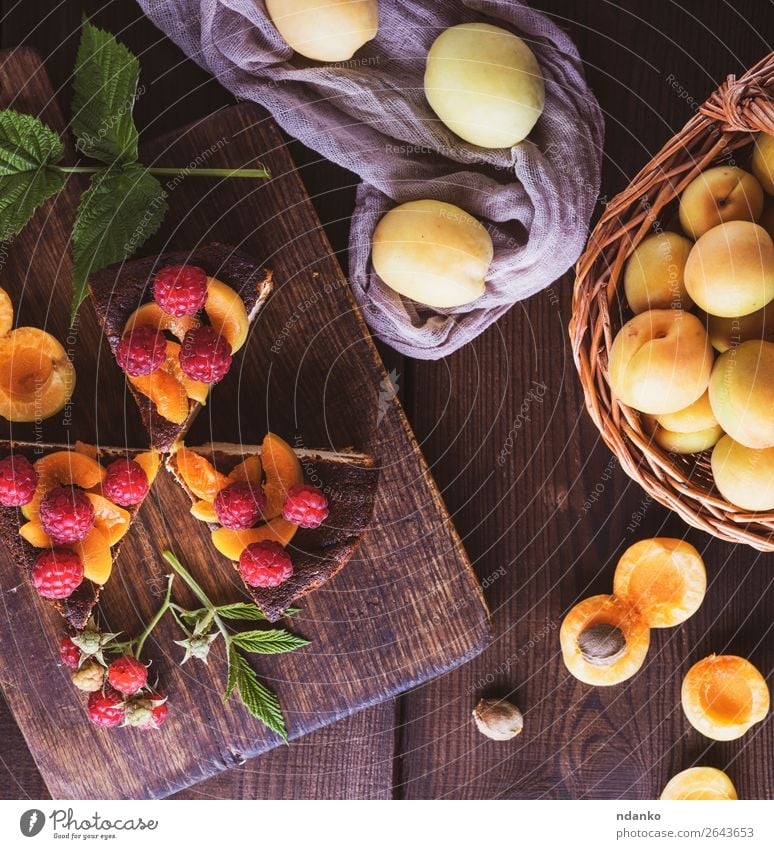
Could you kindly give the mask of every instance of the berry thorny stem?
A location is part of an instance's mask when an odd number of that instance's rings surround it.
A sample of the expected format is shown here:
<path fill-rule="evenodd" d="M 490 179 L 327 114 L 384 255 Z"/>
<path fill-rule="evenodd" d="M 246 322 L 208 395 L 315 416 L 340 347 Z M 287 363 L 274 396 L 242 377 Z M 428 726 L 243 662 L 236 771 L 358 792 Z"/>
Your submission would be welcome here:
<path fill-rule="evenodd" d="M 218 615 L 217 610 L 204 591 L 189 572 L 185 569 L 177 557 L 169 550 L 165 550 L 162 555 L 193 592 L 212 618 L 213 621 L 223 636 L 227 646 L 230 640 L 230 635 L 222 620 Z"/>
<path fill-rule="evenodd" d="M 173 574 L 167 575 L 167 586 L 164 601 L 143 632 L 137 639 L 134 653 L 135 657 L 139 658 L 143 647 L 146 640 L 166 612 L 170 605 L 172 587 L 174 578 Z"/>
<path fill-rule="evenodd" d="M 188 176 L 265 179 L 271 176 L 270 172 L 264 168 L 201 168 L 193 167 L 183 168 L 151 166 L 145 169 L 148 173 L 160 176 Z M 104 170 L 104 166 L 67 166 L 51 165 L 46 166 L 61 173 L 72 174 L 91 174 Z"/>

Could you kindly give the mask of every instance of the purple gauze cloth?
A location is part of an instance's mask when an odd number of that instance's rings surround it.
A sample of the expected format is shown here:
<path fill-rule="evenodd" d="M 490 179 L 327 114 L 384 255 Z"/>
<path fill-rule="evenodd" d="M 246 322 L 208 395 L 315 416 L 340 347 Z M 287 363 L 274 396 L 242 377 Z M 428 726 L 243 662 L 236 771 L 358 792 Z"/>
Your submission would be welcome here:
<path fill-rule="evenodd" d="M 137 0 L 147 16 L 191 57 L 238 97 L 261 103 L 291 136 L 362 178 L 352 222 L 349 251 L 350 284 L 373 334 L 403 354 L 424 360 L 444 357 L 477 336 L 518 301 L 544 289 L 571 267 L 582 251 L 599 190 L 604 125 L 599 105 L 585 82 L 578 53 L 570 38 L 546 17 L 519 0 L 379 0 L 379 33 L 348 62 L 322 65 L 294 55 L 269 20 L 263 0 Z M 475 19 L 512 29 L 531 46 L 545 78 L 546 108 L 528 140 L 510 149 L 487 150 L 462 141 L 439 121 L 424 98 L 423 81 L 426 53 L 439 32 L 448 27 Z M 424 307 L 398 295 L 378 279 L 370 263 L 372 233 L 380 217 L 396 203 L 429 197 L 456 204 L 483 221 L 493 239 L 495 249 L 485 294 L 470 305 L 444 310 Z"/>

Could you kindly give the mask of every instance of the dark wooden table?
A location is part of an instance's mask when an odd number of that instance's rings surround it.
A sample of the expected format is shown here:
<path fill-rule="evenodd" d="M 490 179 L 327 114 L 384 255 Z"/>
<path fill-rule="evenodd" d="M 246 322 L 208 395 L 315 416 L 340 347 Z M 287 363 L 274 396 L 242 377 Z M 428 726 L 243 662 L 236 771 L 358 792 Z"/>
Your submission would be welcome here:
<path fill-rule="evenodd" d="M 480 577 L 494 615 L 496 640 L 488 652 L 454 673 L 184 792 L 187 798 L 654 798 L 673 773 L 699 762 L 728 769 L 743 798 L 774 798 L 774 721 L 765 722 L 736 743 L 712 744 L 688 727 L 679 706 L 679 685 L 689 665 L 714 650 L 748 655 L 773 684 L 774 559 L 691 530 L 643 494 L 616 466 L 586 415 L 567 340 L 572 280 L 569 273 L 544 293 L 516 307 L 494 327 L 461 352 L 437 363 L 414 363 L 382 349 L 389 368 L 395 369 L 403 403 Z M 533 0 L 575 39 L 607 121 L 601 208 L 684 122 L 727 73 L 740 73 L 773 47 L 773 0 Z M 684 536 L 704 553 L 711 584 L 702 610 L 681 628 L 655 633 L 647 665 L 628 686 L 594 691 L 568 676 L 558 650 L 558 628 L 564 612 L 579 598 L 609 590 L 616 558 L 632 541 L 657 534 Z M 146 138 L 168 131 L 234 100 L 145 20 L 131 0 L 32 2 L 0 1 L 2 47 L 29 44 L 40 50 L 59 96 L 66 102 L 82 12 L 120 37 L 141 59 L 145 92 L 136 105 L 136 118 Z M 288 139 L 302 175 L 343 267 L 356 178 Z M 4 703 L 0 699 L 0 797 L 43 798 L 48 792 Z M 488 742 L 473 729 L 469 713 L 480 694 L 511 696 L 525 711 L 524 734 L 511 743 Z M 497 465 L 499 451 L 512 444 L 508 463 Z"/>

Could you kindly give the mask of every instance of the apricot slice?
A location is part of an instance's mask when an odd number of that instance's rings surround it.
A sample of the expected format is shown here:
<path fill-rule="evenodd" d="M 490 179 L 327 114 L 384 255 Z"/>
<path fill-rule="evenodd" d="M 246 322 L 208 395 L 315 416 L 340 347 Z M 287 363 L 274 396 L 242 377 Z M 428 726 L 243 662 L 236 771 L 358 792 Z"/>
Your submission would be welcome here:
<path fill-rule="evenodd" d="M 159 452 L 154 450 L 140 453 L 133 458 L 136 463 L 141 466 L 145 472 L 148 480 L 149 485 L 153 483 L 160 467 L 161 459 Z"/>
<path fill-rule="evenodd" d="M 620 558 L 615 571 L 613 587 L 615 596 L 627 600 L 637 608 L 649 627 L 656 628 L 673 627 L 683 622 L 696 612 L 703 600 L 706 590 L 706 573 L 703 559 L 695 547 L 683 540 L 668 538 L 654 538 L 640 541 L 629 547 Z"/>
<path fill-rule="evenodd" d="M 96 460 L 98 456 L 98 450 L 96 446 L 77 440 L 74 445 L 74 449 L 77 453 L 82 454 Z"/>
<path fill-rule="evenodd" d="M 277 542 L 284 547 L 291 541 L 299 527 L 278 516 L 266 523 L 257 527 L 239 531 L 221 527 L 211 533 L 213 544 L 219 552 L 234 561 L 238 561 L 245 548 L 252 543 L 272 540 Z"/>
<path fill-rule="evenodd" d="M 296 454 L 292 447 L 278 436 L 269 432 L 264 438 L 261 448 L 261 462 L 266 479 L 264 490 L 267 500 L 264 516 L 269 520 L 281 515 L 288 490 L 295 485 L 303 483 L 303 470 Z"/>
<path fill-rule="evenodd" d="M 121 540 L 128 530 L 131 518 L 130 513 L 101 495 L 87 492 L 86 494 L 94 509 L 95 518 L 94 523 L 95 527 L 103 533 L 110 546 L 114 545 Z"/>
<path fill-rule="evenodd" d="M 13 325 L 14 313 L 13 305 L 10 297 L 4 289 L 0 289 L 0 337 L 7 336 L 11 331 Z"/>
<path fill-rule="evenodd" d="M 124 329 L 124 335 L 136 326 L 147 324 L 159 330 L 171 332 L 181 343 L 187 331 L 200 326 L 200 322 L 193 316 L 176 317 L 165 313 L 155 302 L 151 301 L 140 306 L 129 318 Z"/>
<path fill-rule="evenodd" d="M 189 398 L 203 405 L 206 404 L 209 393 L 209 385 L 205 383 L 191 379 L 183 371 L 179 363 L 180 344 L 169 341 L 167 343 L 167 360 L 164 366 L 165 370 L 174 376 L 183 386 Z"/>
<path fill-rule="evenodd" d="M 61 450 L 44 456 L 35 462 L 35 469 L 38 475 L 38 485 L 33 499 L 20 510 L 26 519 L 37 519 L 40 502 L 45 493 L 56 486 L 77 485 L 86 490 L 90 490 L 101 485 L 105 476 L 105 470 L 98 461 L 84 454 L 75 451 Z"/>
<path fill-rule="evenodd" d="M 638 671 L 644 662 L 649 647 L 650 630 L 636 607 L 628 602 L 613 595 L 598 595 L 586 599 L 578 604 L 567 614 L 560 628 L 560 642 L 564 661 L 569 671 L 582 682 L 593 685 L 602 686 L 614 685 L 628 679 Z"/>
<path fill-rule="evenodd" d="M 45 532 L 39 520 L 33 519 L 23 525 L 19 528 L 19 535 L 31 545 L 37 548 L 47 548 L 53 545 L 51 538 Z"/>
<path fill-rule="evenodd" d="M 0 415 L 10 421 L 27 422 L 48 418 L 61 410 L 70 399 L 74 390 L 76 378 L 74 368 L 61 344 L 47 332 L 34 327 L 21 327 L 0 338 Z"/>
<path fill-rule="evenodd" d="M 162 417 L 175 424 L 183 424 L 189 415 L 189 398 L 185 388 L 175 375 L 168 370 L 166 364 L 150 374 L 135 377 L 127 375 L 128 380 L 144 395 L 153 402 L 158 412 Z"/>
<path fill-rule="evenodd" d="M 198 520 L 209 523 L 218 523 L 218 518 L 212 502 L 205 500 L 198 500 L 191 508 L 190 513 Z"/>
<path fill-rule="evenodd" d="M 251 455 L 246 458 L 231 470 L 228 476 L 229 482 L 239 482 L 243 481 L 253 483 L 262 484 L 262 466 L 260 457 L 256 455 Z"/>
<path fill-rule="evenodd" d="M 681 696 L 683 709 L 690 724 L 708 738 L 721 741 L 735 740 L 745 734 L 754 724 L 763 720 L 768 713 L 770 704 L 769 690 L 765 680 L 756 667 L 746 659 L 737 656 L 713 654 L 695 664 L 687 673 L 683 682 Z"/>
<path fill-rule="evenodd" d="M 714 767 L 693 767 L 676 774 L 667 784 L 660 797 L 661 800 L 737 800 L 738 796 L 734 785 L 726 773 Z"/>
<path fill-rule="evenodd" d="M 205 312 L 214 330 L 228 341 L 234 353 L 240 349 L 246 341 L 249 324 L 247 312 L 243 301 L 236 291 L 218 279 L 208 278 L 207 296 L 204 307 Z"/>
<path fill-rule="evenodd" d="M 72 545 L 72 549 L 80 556 L 84 569 L 84 577 L 99 585 L 105 584 L 111 574 L 113 562 L 109 542 L 103 531 L 95 526 L 83 540 Z"/>
<path fill-rule="evenodd" d="M 183 447 L 178 450 L 175 456 L 178 471 L 187 487 L 197 498 L 207 501 L 212 502 L 219 491 L 228 485 L 229 481 L 227 477 L 215 469 L 213 465 L 204 457 L 192 450 Z"/>

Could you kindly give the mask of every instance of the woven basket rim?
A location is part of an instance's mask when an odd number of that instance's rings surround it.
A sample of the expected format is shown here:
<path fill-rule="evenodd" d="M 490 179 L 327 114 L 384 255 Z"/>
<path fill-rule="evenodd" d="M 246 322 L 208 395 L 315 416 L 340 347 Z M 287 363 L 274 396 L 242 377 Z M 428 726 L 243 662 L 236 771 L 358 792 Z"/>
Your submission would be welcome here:
<path fill-rule="evenodd" d="M 608 204 L 577 263 L 569 331 L 574 361 L 582 384 L 588 413 L 626 473 L 657 501 L 680 515 L 687 523 L 727 541 L 747 544 L 760 551 L 774 551 L 774 512 L 752 513 L 733 506 L 711 487 L 708 452 L 685 459 L 662 450 L 644 430 L 638 412 L 620 402 L 611 391 L 607 370 L 608 357 L 615 331 L 623 269 L 627 258 L 644 237 L 661 229 L 661 215 L 693 178 L 712 164 L 753 143 L 755 132 L 774 133 L 774 50 L 738 78 L 730 74 L 681 129 Z"/>

